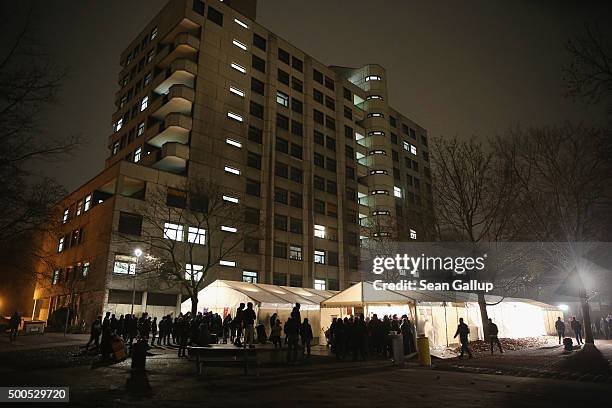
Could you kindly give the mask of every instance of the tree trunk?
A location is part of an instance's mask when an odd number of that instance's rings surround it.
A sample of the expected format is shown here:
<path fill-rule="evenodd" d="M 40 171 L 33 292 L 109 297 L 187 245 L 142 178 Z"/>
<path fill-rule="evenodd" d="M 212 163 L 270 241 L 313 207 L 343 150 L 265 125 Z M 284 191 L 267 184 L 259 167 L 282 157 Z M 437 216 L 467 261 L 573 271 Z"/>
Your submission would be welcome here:
<path fill-rule="evenodd" d="M 484 340 L 487 341 L 488 337 L 488 315 L 486 307 L 486 302 L 485 295 L 483 292 L 479 292 L 478 295 L 478 302 L 480 310 L 481 316 L 481 324 L 482 322 Z"/>
<path fill-rule="evenodd" d="M 198 298 L 197 294 L 190 296 L 191 300 L 191 312 L 192 316 L 196 316 L 197 314 Z"/>
<path fill-rule="evenodd" d="M 580 289 L 581 307 L 582 311 L 584 334 L 584 342 L 587 343 L 594 344 L 594 339 L 592 331 L 590 315 L 590 307 L 587 300 L 586 291 L 584 287 Z"/>

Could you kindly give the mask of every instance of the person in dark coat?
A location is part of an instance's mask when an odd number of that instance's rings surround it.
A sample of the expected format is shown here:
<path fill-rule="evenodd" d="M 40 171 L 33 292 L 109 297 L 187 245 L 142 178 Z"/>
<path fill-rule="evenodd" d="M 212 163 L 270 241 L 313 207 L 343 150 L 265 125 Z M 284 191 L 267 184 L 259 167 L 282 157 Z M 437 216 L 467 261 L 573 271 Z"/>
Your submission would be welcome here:
<path fill-rule="evenodd" d="M 233 321 L 235 325 L 236 329 L 236 337 L 234 343 L 234 345 L 238 347 L 242 347 L 241 336 L 242 338 L 243 326 L 243 316 L 245 305 L 244 303 L 240 303 L 239 307 L 237 310 L 236 315 Z"/>
<path fill-rule="evenodd" d="M 256 314 L 253 308 L 253 304 L 248 301 L 246 310 L 244 310 L 243 315 L 243 325 L 245 329 L 245 344 L 249 343 L 248 344 L 250 348 L 254 348 L 254 325 L 256 318 Z"/>
<path fill-rule="evenodd" d="M 345 327 L 343 320 L 339 317 L 336 321 L 335 331 L 334 338 L 334 342 L 331 350 L 335 353 L 337 359 L 344 360 L 346 353 L 346 343 L 347 339 Z"/>
<path fill-rule="evenodd" d="M 11 342 L 15 340 L 17 336 L 20 325 L 22 320 L 21 317 L 17 311 L 15 311 L 13 315 L 11 317 L 9 321 L 10 335 L 10 340 Z"/>
<path fill-rule="evenodd" d="M 100 349 L 101 349 L 102 359 L 106 360 L 110 359 L 110 355 L 112 347 L 111 344 L 111 337 L 112 339 L 111 329 L 110 312 L 107 312 L 104 319 L 102 323 L 102 331 Z"/>
<path fill-rule="evenodd" d="M 99 341 L 100 335 L 102 331 L 102 317 L 100 314 L 92 323 L 90 330 L 90 337 L 85 347 L 85 350 L 88 351 L 91 344 L 93 342 L 96 349 L 100 348 L 99 347 Z"/>
<path fill-rule="evenodd" d="M 284 331 L 287 339 L 288 348 L 287 355 L 287 363 L 297 362 L 297 358 L 299 337 L 300 327 L 299 322 L 292 317 L 290 317 L 287 321 L 284 327 Z"/>
<path fill-rule="evenodd" d="M 454 338 L 459 336 L 461 345 L 461 351 L 460 358 L 463 358 L 465 352 L 468 352 L 469 358 L 473 358 L 473 354 L 469 348 L 469 338 L 468 338 L 470 331 L 468 326 L 464 323 L 463 318 L 459 318 L 459 324 L 455 333 Z"/>
<path fill-rule="evenodd" d="M 310 356 L 311 352 L 311 343 L 313 339 L 313 334 L 311 325 L 309 323 L 308 318 L 304 318 L 304 320 L 300 328 L 300 336 L 302 344 L 303 354 Z"/>
<path fill-rule="evenodd" d="M 222 326 L 223 334 L 223 343 L 227 345 L 229 338 L 231 342 L 231 333 L 232 319 L 230 314 L 227 314 L 223 320 Z"/>
<path fill-rule="evenodd" d="M 125 318 L 123 314 L 122 314 L 117 322 L 117 335 L 120 337 L 124 337 L 125 323 Z"/>
<path fill-rule="evenodd" d="M 555 326 L 558 336 L 559 345 L 560 344 L 562 344 L 562 341 L 565 335 L 565 323 L 563 322 L 561 317 L 558 317 L 557 321 L 555 322 Z"/>
<path fill-rule="evenodd" d="M 151 346 L 153 346 L 155 341 L 156 336 L 158 331 L 157 317 L 156 318 L 155 316 L 151 322 Z"/>
<path fill-rule="evenodd" d="M 575 335 L 577 342 L 580 345 L 585 343 L 583 343 L 582 334 L 582 325 L 580 321 L 576 320 L 576 319 L 575 315 L 570 322 L 570 326 Z"/>
<path fill-rule="evenodd" d="M 129 335 L 132 323 L 132 315 L 128 313 L 125 317 L 123 325 L 123 331 L 122 335 L 124 342 L 127 342 Z"/>
<path fill-rule="evenodd" d="M 489 318 L 488 321 L 488 329 L 489 339 L 491 354 L 493 354 L 494 344 L 495 344 L 499 347 L 500 353 L 503 353 L 503 351 L 501 343 L 498 337 L 499 330 L 498 329 L 497 325 L 493 322 L 491 318 Z"/>
<path fill-rule="evenodd" d="M 187 316 L 183 316 L 178 318 L 177 325 L 177 337 L 179 341 L 178 357 L 186 357 L 186 351 L 188 343 L 188 339 L 190 330 L 190 323 Z"/>
<path fill-rule="evenodd" d="M 415 331 L 414 327 L 411 322 L 407 317 L 402 318 L 402 323 L 400 327 L 400 330 L 402 334 L 404 350 L 404 355 L 406 355 L 415 352 L 416 348 L 414 342 L 415 335 Z"/>

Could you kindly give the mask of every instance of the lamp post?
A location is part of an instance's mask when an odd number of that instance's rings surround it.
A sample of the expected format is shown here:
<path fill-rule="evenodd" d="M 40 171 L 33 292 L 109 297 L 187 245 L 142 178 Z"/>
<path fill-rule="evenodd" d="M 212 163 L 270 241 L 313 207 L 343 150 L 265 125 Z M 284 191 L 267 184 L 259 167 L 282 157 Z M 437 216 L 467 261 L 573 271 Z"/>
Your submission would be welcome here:
<path fill-rule="evenodd" d="M 131 305 L 131 313 L 129 314 L 133 315 L 134 313 L 135 294 L 136 292 L 136 277 L 139 260 L 140 256 L 142 256 L 142 251 L 139 247 L 134 250 L 134 254 L 136 257 L 136 263 L 134 271 L 133 282 L 132 300 Z"/>

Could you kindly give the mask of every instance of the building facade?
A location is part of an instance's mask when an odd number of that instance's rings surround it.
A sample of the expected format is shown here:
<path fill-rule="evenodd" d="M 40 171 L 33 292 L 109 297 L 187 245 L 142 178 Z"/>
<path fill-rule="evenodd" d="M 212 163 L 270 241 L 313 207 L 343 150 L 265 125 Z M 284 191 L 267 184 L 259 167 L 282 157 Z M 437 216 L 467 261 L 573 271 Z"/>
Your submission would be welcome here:
<path fill-rule="evenodd" d="M 366 65 L 357 69 L 325 65 L 255 22 L 255 1 L 221 1 L 171 0 L 122 53 L 119 87 L 104 171 L 66 198 L 62 205 L 62 232 L 46 240 L 44 246 L 53 253 L 54 267 L 41 263 L 41 279 L 35 293 L 34 317 L 45 319 L 55 308 L 72 303 L 86 322 L 105 310 L 121 313 L 146 311 L 154 315 L 178 311 L 183 295 L 179 289 L 151 288 L 148 280 L 135 273 L 137 260 L 128 244 L 114 239 L 116 232 L 138 234 L 141 223 L 137 208 L 146 204 L 152 192 L 166 191 L 169 196 L 189 178 L 212 178 L 238 195 L 233 197 L 261 220 L 262 240 L 232 257 L 233 266 L 219 266 L 218 278 L 324 289 L 341 290 L 361 280 L 357 270 L 364 229 L 378 218 L 392 219 L 399 239 L 420 239 L 424 215 L 431 207 L 431 189 L 426 130 L 389 106 L 386 69 L 378 65 Z"/>

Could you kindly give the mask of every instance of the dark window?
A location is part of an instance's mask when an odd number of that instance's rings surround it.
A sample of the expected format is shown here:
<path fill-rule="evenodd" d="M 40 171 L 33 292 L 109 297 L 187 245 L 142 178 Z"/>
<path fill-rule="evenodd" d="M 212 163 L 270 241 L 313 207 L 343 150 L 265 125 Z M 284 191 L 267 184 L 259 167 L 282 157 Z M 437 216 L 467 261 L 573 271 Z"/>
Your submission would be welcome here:
<path fill-rule="evenodd" d="M 327 288 L 328 290 L 339 291 L 339 281 L 338 279 L 334 279 L 328 278 L 327 281 Z"/>
<path fill-rule="evenodd" d="M 302 114 L 303 112 L 303 103 L 300 101 L 294 98 L 292 98 L 291 107 L 292 111 Z"/>
<path fill-rule="evenodd" d="M 244 240 L 244 251 L 245 253 L 254 254 L 258 254 L 259 252 L 259 239 L 252 237 L 245 237 Z"/>
<path fill-rule="evenodd" d="M 258 225 L 260 222 L 260 213 L 259 209 L 251 207 L 246 207 L 245 210 L 245 222 L 252 224 Z"/>
<path fill-rule="evenodd" d="M 335 173 L 337 169 L 336 160 L 333 159 L 328 157 L 327 159 L 326 157 L 326 166 L 327 170 Z"/>
<path fill-rule="evenodd" d="M 291 63 L 290 62 L 290 56 L 288 52 L 280 48 L 278 48 L 278 58 L 279 60 L 284 62 L 287 64 Z"/>
<path fill-rule="evenodd" d="M 142 217 L 141 215 L 123 212 L 120 212 L 120 215 L 118 229 L 119 233 L 129 234 L 134 235 L 141 235 L 142 223 Z"/>
<path fill-rule="evenodd" d="M 325 191 L 325 179 L 322 177 L 318 176 L 314 176 L 313 180 L 314 188 L 318 190 Z"/>
<path fill-rule="evenodd" d="M 313 99 L 318 102 L 322 104 L 324 103 L 324 98 L 323 93 L 317 90 L 318 89 L 313 89 Z"/>
<path fill-rule="evenodd" d="M 299 136 L 303 136 L 303 124 L 294 120 L 292 120 L 291 123 L 291 133 Z"/>
<path fill-rule="evenodd" d="M 296 145 L 298 144 L 291 143 L 291 156 L 296 157 L 294 158 L 302 159 L 303 150 L 301 145 Z"/>
<path fill-rule="evenodd" d="M 292 181 L 299 183 L 303 183 L 303 173 L 301 169 L 295 167 L 291 167 L 291 172 L 290 177 Z"/>
<path fill-rule="evenodd" d="M 332 194 L 336 194 L 337 192 L 337 183 L 331 180 L 327 180 L 327 192 Z"/>
<path fill-rule="evenodd" d="M 356 197 L 356 193 L 355 189 L 346 187 L 346 196 L 347 200 L 354 202 L 358 201 L 357 200 Z"/>
<path fill-rule="evenodd" d="M 290 192 L 290 205 L 297 208 L 302 208 L 303 206 L 303 195 L 295 192 Z"/>
<path fill-rule="evenodd" d="M 343 95 L 345 99 L 352 102 L 352 92 L 348 89 L 347 88 L 343 88 Z"/>
<path fill-rule="evenodd" d="M 348 267 L 351 269 L 357 269 L 359 264 L 358 257 L 354 255 L 349 255 L 348 258 Z"/>
<path fill-rule="evenodd" d="M 321 112 L 315 109 L 313 109 L 313 117 L 315 122 L 320 124 L 324 124 L 324 114 Z"/>
<path fill-rule="evenodd" d="M 313 78 L 315 81 L 320 83 L 323 84 L 323 74 L 319 71 L 315 69 L 313 69 Z"/>
<path fill-rule="evenodd" d="M 203 16 L 204 14 L 205 7 L 205 3 L 203 1 L 199 0 L 194 0 L 193 3 L 193 10 L 197 13 Z"/>
<path fill-rule="evenodd" d="M 409 134 L 410 131 L 408 126 L 406 124 L 402 124 L 402 129 L 403 133 L 408 134 Z"/>
<path fill-rule="evenodd" d="M 252 67 L 257 70 L 262 72 L 265 73 L 265 66 L 266 64 L 264 60 L 260 58 L 255 55 L 253 55 L 252 58 Z"/>
<path fill-rule="evenodd" d="M 302 234 L 303 232 L 303 224 L 301 219 L 299 219 L 291 217 L 290 220 L 290 232 L 298 234 Z"/>
<path fill-rule="evenodd" d="M 280 69 L 277 70 L 277 75 L 278 81 L 286 85 L 290 85 L 289 84 L 290 77 L 288 73 Z"/>
<path fill-rule="evenodd" d="M 320 132 L 315 130 L 314 133 L 314 142 L 319 145 L 324 146 L 325 142 L 325 138 L 324 134 Z"/>
<path fill-rule="evenodd" d="M 277 258 L 287 258 L 287 243 L 286 243 L 275 241 L 274 244 L 273 252 L 273 256 Z"/>
<path fill-rule="evenodd" d="M 276 142 L 275 147 L 277 152 L 278 151 L 284 153 L 288 153 L 289 151 L 289 142 L 286 140 L 279 137 L 276 137 Z"/>
<path fill-rule="evenodd" d="M 411 138 L 416 140 L 416 133 L 414 129 L 410 128 L 409 133 Z"/>
<path fill-rule="evenodd" d="M 353 137 L 353 129 L 350 127 L 345 125 L 344 129 L 345 137 L 352 139 Z"/>
<path fill-rule="evenodd" d="M 288 130 L 289 128 L 289 118 L 281 114 L 278 114 L 277 112 L 277 116 L 276 123 L 277 127 L 283 129 Z"/>
<path fill-rule="evenodd" d="M 180 208 L 186 208 L 187 200 L 186 192 L 172 188 L 168 188 L 167 192 L 166 203 L 169 206 Z"/>
<path fill-rule="evenodd" d="M 266 39 L 254 33 L 253 38 L 253 45 L 260 49 L 264 51 L 266 51 Z"/>
<path fill-rule="evenodd" d="M 287 216 L 281 215 L 276 214 L 275 216 L 274 214 L 274 225 L 275 229 L 284 230 L 282 231 L 287 231 Z"/>
<path fill-rule="evenodd" d="M 325 159 L 323 155 L 320 154 L 315 152 L 314 155 L 314 164 L 319 167 L 324 168 L 324 163 Z"/>
<path fill-rule="evenodd" d="M 260 191 L 261 187 L 260 182 L 255 180 L 250 179 L 246 179 L 246 193 L 250 195 L 259 196 L 261 195 Z"/>
<path fill-rule="evenodd" d="M 303 71 L 303 61 L 294 56 L 292 58 L 292 67 L 298 71 L 301 72 Z"/>
<path fill-rule="evenodd" d="M 326 139 L 326 147 L 331 150 L 334 151 L 336 150 L 336 143 L 334 138 L 327 136 Z"/>
<path fill-rule="evenodd" d="M 275 163 L 275 175 L 280 176 L 278 177 L 288 178 L 288 165 L 277 161 Z"/>
<path fill-rule="evenodd" d="M 328 251 L 327 256 L 328 254 L 328 265 L 333 266 L 338 266 L 338 253 L 333 251 Z"/>
<path fill-rule="evenodd" d="M 258 79 L 252 77 L 251 80 L 251 90 L 261 95 L 264 95 L 265 91 L 265 87 L 263 82 L 258 80 Z"/>
<path fill-rule="evenodd" d="M 252 152 L 248 152 L 247 159 L 247 165 L 254 168 L 261 169 L 262 159 L 261 155 Z"/>
<path fill-rule="evenodd" d="M 354 160 L 355 156 L 354 154 L 354 150 L 351 146 L 347 145 L 345 145 L 345 156 L 350 159 L 353 160 Z"/>
<path fill-rule="evenodd" d="M 321 214 L 325 214 L 325 202 L 321 200 L 315 199 L 313 205 L 313 211 L 316 213 Z"/>
<path fill-rule="evenodd" d="M 297 91 L 301 93 L 303 93 L 303 82 L 300 80 L 294 77 L 292 79 L 292 88 Z"/>
<path fill-rule="evenodd" d="M 329 89 L 333 91 L 335 88 L 334 80 L 333 79 L 326 76 L 325 77 L 325 86 Z"/>
<path fill-rule="evenodd" d="M 287 275 L 284 273 L 276 273 L 276 271 L 273 275 L 273 285 L 282 286 L 286 286 L 287 284 Z"/>
<path fill-rule="evenodd" d="M 335 124 L 335 120 L 331 117 L 326 115 L 325 122 L 326 127 L 332 130 L 335 130 L 336 128 Z"/>
<path fill-rule="evenodd" d="M 286 204 L 288 203 L 288 192 L 287 190 L 276 187 L 274 193 L 274 200 L 279 203 Z"/>
<path fill-rule="evenodd" d="M 392 133 L 391 134 L 391 141 L 393 144 L 397 144 L 398 142 L 398 138 L 396 134 Z"/>
<path fill-rule="evenodd" d="M 221 26 L 223 26 L 223 14 L 217 10 L 209 6 L 208 9 L 208 14 L 207 19 Z"/>
<path fill-rule="evenodd" d="M 392 151 L 392 157 L 393 161 L 399 161 L 399 155 L 397 151 L 393 150 Z"/>
<path fill-rule="evenodd" d="M 390 124 L 392 127 L 396 127 L 397 126 L 396 119 L 395 117 L 391 116 L 389 118 Z"/>
<path fill-rule="evenodd" d="M 256 102 L 250 101 L 250 114 L 258 118 L 263 119 L 264 117 L 264 107 Z"/>
<path fill-rule="evenodd" d="M 346 178 L 349 179 L 354 180 L 355 178 L 355 170 L 353 167 L 347 166 L 346 167 Z"/>
<path fill-rule="evenodd" d="M 290 274 L 290 281 L 289 285 L 292 287 L 303 287 L 303 279 L 302 275 L 292 274 Z"/>
<path fill-rule="evenodd" d="M 248 140 L 251 141 L 261 144 L 262 144 L 262 138 L 263 134 L 262 130 L 253 126 L 249 126 L 248 136 Z"/>
<path fill-rule="evenodd" d="M 348 119 L 352 120 L 352 110 L 349 108 L 345 106 L 344 107 L 344 117 Z"/>

